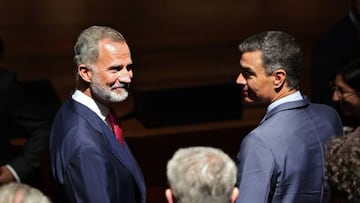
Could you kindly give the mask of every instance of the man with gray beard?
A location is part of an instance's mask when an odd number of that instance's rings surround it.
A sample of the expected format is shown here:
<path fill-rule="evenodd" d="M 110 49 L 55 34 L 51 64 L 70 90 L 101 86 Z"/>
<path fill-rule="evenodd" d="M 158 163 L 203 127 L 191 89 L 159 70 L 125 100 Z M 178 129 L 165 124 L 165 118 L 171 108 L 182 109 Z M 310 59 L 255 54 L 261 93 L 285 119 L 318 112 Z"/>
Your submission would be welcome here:
<path fill-rule="evenodd" d="M 142 173 L 131 152 L 122 136 L 122 131 L 118 124 L 110 106 L 123 101 L 127 98 L 129 85 L 133 76 L 133 71 L 130 67 L 132 63 L 130 51 L 125 39 L 119 32 L 111 28 L 103 26 L 92 26 L 83 31 L 79 36 L 74 48 L 75 54 L 74 59 L 77 67 L 76 88 L 71 97 L 66 101 L 58 112 L 53 123 L 50 144 L 51 169 L 55 180 L 55 202 L 78 203 L 108 203 L 115 202 L 138 203 L 145 203 L 145 185 Z"/>

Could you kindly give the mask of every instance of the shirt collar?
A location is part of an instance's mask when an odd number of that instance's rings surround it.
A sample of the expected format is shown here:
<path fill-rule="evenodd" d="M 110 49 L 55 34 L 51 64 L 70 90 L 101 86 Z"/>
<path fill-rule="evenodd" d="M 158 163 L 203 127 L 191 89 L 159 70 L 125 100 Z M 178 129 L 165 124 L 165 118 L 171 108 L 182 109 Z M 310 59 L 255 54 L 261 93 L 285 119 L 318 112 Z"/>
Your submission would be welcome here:
<path fill-rule="evenodd" d="M 303 98 L 300 92 L 301 91 L 297 91 L 293 93 L 282 98 L 271 103 L 267 108 L 267 112 L 268 112 L 275 108 L 275 107 L 280 105 L 281 104 L 288 102 L 302 100 Z"/>
<path fill-rule="evenodd" d="M 106 122 L 106 116 L 107 116 L 109 112 L 109 108 L 102 104 L 96 101 L 79 90 L 75 90 L 75 91 L 72 95 L 72 99 L 88 107 L 89 108 L 99 116 L 102 120 Z"/>

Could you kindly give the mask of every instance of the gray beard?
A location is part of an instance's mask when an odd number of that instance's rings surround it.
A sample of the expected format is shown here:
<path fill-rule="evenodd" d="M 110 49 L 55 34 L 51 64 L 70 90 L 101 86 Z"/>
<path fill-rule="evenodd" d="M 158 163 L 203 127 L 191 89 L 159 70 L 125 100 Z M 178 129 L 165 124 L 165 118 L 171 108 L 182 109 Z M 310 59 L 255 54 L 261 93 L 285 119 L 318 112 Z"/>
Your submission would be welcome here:
<path fill-rule="evenodd" d="M 128 96 L 128 92 L 124 87 L 123 90 L 120 94 L 115 93 L 111 91 L 111 86 L 110 88 L 106 87 L 102 87 L 101 85 L 96 82 L 98 81 L 94 81 L 90 83 L 90 89 L 95 95 L 97 97 L 103 101 L 103 102 L 110 103 L 118 103 L 124 101 Z"/>

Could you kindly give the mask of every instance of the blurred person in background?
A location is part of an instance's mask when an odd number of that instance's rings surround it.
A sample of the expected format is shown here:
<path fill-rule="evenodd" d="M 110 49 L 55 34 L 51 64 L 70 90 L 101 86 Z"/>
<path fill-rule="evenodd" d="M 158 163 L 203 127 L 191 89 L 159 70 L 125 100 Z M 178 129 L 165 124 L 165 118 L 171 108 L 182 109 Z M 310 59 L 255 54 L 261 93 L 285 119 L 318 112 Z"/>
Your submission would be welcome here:
<path fill-rule="evenodd" d="M 341 68 L 351 61 L 360 57 L 360 0 L 351 0 L 351 7 L 347 14 L 322 35 L 313 48 L 312 54 L 310 74 L 311 78 L 311 101 L 318 103 L 323 103 L 329 105 L 334 106 L 332 99 L 332 90 L 328 85 L 333 79 L 337 70 Z"/>
<path fill-rule="evenodd" d="M 338 109 L 343 115 L 347 116 L 347 121 L 344 125 L 344 133 L 346 134 L 355 130 L 360 130 L 360 58 L 350 62 L 337 72 L 333 82 L 332 81 L 333 93 L 332 100 L 338 105 Z"/>
<path fill-rule="evenodd" d="M 40 171 L 39 169 L 44 152 L 48 146 L 52 116 L 44 108 L 45 106 L 34 105 L 26 96 L 15 74 L 9 70 L 0 67 L 0 94 L 1 95 L 0 106 L 0 185 L 6 184 L 12 182 L 24 182 L 33 186 L 35 185 L 41 187 L 38 185 L 40 181 L 38 175 L 34 175 Z M 12 140 L 17 138 L 23 138 L 26 142 L 21 146 L 12 145 Z M 5 48 L 0 38 L 0 60 L 3 59 Z"/>

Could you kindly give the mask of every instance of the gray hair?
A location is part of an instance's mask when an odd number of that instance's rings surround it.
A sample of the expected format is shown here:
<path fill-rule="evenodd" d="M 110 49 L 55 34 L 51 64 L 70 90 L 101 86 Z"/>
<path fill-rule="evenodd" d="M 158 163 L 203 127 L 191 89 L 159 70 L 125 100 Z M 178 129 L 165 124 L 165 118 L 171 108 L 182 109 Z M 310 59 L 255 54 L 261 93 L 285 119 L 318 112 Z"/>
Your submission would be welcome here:
<path fill-rule="evenodd" d="M 285 70 L 287 75 L 286 80 L 287 84 L 289 88 L 299 89 L 299 83 L 302 70 L 303 60 L 303 54 L 300 47 L 295 41 L 294 37 L 284 32 L 280 31 L 266 31 L 268 32 L 263 32 L 248 38 L 238 46 L 241 52 L 261 51 L 262 55 L 262 61 L 268 75 L 270 75 L 275 71 L 279 69 Z"/>
<path fill-rule="evenodd" d="M 51 203 L 51 201 L 39 190 L 28 185 L 20 183 L 10 183 L 0 187 L 0 203 Z"/>
<path fill-rule="evenodd" d="M 74 57 L 74 61 L 77 66 L 81 64 L 91 65 L 96 62 L 99 54 L 98 47 L 98 42 L 103 39 L 108 39 L 112 40 L 116 42 L 126 42 L 126 41 L 122 34 L 112 28 L 104 26 L 91 26 L 83 31 L 79 36 L 76 43 L 74 47 L 74 51 L 75 55 Z"/>
<path fill-rule="evenodd" d="M 167 162 L 167 177 L 170 187 L 172 190 L 175 198 L 178 203 L 220 203 L 229 202 L 236 180 L 237 169 L 233 160 L 226 154 L 222 150 L 210 147 L 190 147 L 177 150 L 171 159 Z"/>

